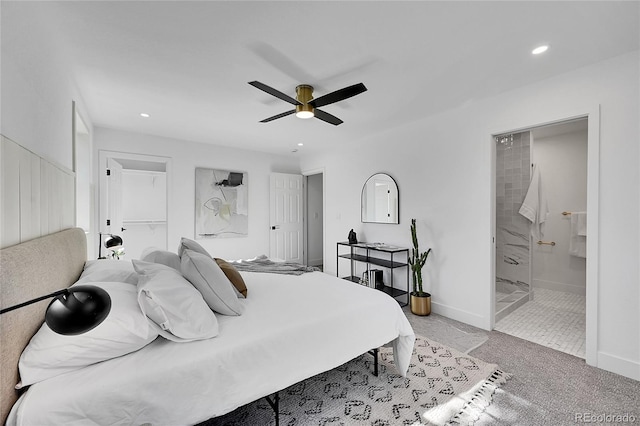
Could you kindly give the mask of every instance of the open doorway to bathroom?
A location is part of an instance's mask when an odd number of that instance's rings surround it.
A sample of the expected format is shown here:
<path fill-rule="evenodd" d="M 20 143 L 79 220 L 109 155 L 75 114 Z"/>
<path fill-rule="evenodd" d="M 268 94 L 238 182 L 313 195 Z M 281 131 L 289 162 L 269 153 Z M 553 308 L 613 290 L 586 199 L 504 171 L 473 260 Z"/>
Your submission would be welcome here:
<path fill-rule="evenodd" d="M 587 270 L 586 266 L 587 165 L 588 140 L 587 135 L 587 117 L 509 134 L 496 135 L 496 200 L 495 329 L 549 347 L 584 358 L 586 350 L 586 292 Z"/>

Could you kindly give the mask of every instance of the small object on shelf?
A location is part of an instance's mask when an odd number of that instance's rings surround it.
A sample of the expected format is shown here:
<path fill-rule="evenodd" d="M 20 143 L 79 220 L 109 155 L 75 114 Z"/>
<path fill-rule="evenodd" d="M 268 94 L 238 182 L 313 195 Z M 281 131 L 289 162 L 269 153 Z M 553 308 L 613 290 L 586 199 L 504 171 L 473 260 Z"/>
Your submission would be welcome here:
<path fill-rule="evenodd" d="M 349 244 L 356 244 L 358 243 L 357 239 L 356 234 L 353 229 L 351 229 L 348 235 L 348 238 Z"/>
<path fill-rule="evenodd" d="M 369 271 L 370 275 L 370 280 L 371 286 L 376 288 L 376 289 L 380 290 L 384 289 L 383 275 L 383 271 L 379 269 L 373 269 Z"/>
<path fill-rule="evenodd" d="M 360 283 L 361 284 L 367 286 L 369 286 L 368 274 L 365 270 L 365 272 L 363 272 L 362 277 Z"/>

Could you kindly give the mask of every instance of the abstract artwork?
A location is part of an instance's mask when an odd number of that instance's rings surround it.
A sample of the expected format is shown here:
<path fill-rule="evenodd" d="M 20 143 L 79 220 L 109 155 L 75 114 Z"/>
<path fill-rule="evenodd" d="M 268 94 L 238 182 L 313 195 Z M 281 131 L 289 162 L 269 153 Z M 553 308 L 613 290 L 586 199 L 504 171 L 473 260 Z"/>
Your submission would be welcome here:
<path fill-rule="evenodd" d="M 247 173 L 201 168 L 195 168 L 195 239 L 208 238 L 225 238 L 244 237 L 248 235 L 248 196 Z"/>

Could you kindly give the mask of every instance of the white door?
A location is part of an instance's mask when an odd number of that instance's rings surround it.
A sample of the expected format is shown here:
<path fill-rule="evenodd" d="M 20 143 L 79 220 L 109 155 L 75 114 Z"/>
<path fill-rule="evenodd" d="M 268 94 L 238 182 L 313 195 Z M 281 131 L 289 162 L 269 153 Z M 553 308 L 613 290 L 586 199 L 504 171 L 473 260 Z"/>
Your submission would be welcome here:
<path fill-rule="evenodd" d="M 122 235 L 124 230 L 123 226 L 122 185 L 122 173 L 123 167 L 119 162 L 112 158 L 108 158 L 107 163 L 107 179 L 108 209 L 107 220 L 109 224 L 106 228 L 101 227 L 101 229 L 107 229 L 107 233 L 118 235 L 125 241 L 126 237 Z"/>
<path fill-rule="evenodd" d="M 303 248 L 303 176 L 294 174 L 272 173 L 270 179 L 270 258 L 303 263 L 304 259 Z"/>

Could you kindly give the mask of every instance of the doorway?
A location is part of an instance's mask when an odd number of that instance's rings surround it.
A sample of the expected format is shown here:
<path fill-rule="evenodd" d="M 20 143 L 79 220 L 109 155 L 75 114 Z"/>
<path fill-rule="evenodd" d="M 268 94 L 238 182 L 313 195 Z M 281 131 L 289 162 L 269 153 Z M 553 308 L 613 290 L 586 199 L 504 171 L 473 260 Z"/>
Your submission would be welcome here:
<path fill-rule="evenodd" d="M 503 134 L 496 137 L 496 181 L 495 314 L 495 329 L 549 347 L 580 357 L 586 358 L 587 231 L 588 123 L 587 117 L 533 128 L 513 134 Z"/>
<path fill-rule="evenodd" d="M 312 172 L 314 173 L 305 175 L 306 179 L 306 225 L 305 234 L 306 248 L 305 252 L 306 256 L 305 263 L 309 266 L 314 266 L 324 270 L 324 181 L 324 172 Z"/>
<path fill-rule="evenodd" d="M 100 151 L 100 220 L 99 233 L 119 235 L 123 239 L 124 259 L 139 259 L 144 250 L 150 246 L 167 251 L 168 243 L 168 215 L 170 158 L 136 154 L 105 151 Z"/>

